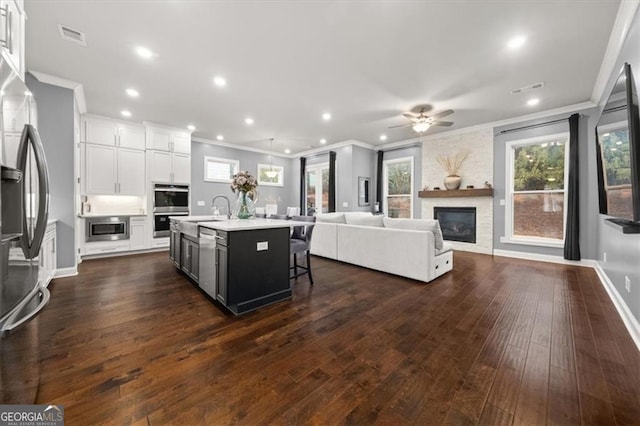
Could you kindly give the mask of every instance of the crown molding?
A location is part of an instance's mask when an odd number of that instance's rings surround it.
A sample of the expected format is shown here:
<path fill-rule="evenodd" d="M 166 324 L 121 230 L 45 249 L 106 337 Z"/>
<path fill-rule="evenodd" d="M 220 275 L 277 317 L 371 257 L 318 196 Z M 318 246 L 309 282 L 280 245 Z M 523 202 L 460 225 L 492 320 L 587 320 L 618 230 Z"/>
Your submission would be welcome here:
<path fill-rule="evenodd" d="M 74 99 L 78 107 L 80 114 L 85 114 L 87 110 L 86 102 L 83 85 L 80 83 L 37 71 L 33 70 L 27 70 L 39 81 L 48 84 L 73 90 L 74 94 Z"/>
<path fill-rule="evenodd" d="M 222 141 L 212 140 L 204 138 L 191 136 L 191 140 L 194 142 L 203 143 L 222 147 L 245 151 L 258 153 L 263 154 L 271 155 L 283 158 L 294 158 L 296 155 L 288 154 L 282 154 L 263 149 L 237 145 L 230 143 Z"/>
<path fill-rule="evenodd" d="M 363 142 L 356 140 L 351 139 L 329 145 L 324 146 L 296 153 L 290 155 L 291 158 L 295 158 L 323 153 L 327 153 L 332 150 L 348 146 L 357 146 L 374 151 L 378 148 L 373 145 Z"/>
<path fill-rule="evenodd" d="M 182 128 L 168 125 L 149 121 L 142 121 L 142 125 L 146 127 L 152 127 L 164 129 L 171 131 L 178 131 L 188 133 L 189 135 L 193 132 L 185 128 Z"/>
<path fill-rule="evenodd" d="M 608 92 L 605 91 L 608 82 L 616 66 L 623 46 L 640 4 L 639 0 L 621 1 L 618 11 L 601 65 L 591 97 L 591 101 L 597 105 L 603 102 L 603 98 Z"/>

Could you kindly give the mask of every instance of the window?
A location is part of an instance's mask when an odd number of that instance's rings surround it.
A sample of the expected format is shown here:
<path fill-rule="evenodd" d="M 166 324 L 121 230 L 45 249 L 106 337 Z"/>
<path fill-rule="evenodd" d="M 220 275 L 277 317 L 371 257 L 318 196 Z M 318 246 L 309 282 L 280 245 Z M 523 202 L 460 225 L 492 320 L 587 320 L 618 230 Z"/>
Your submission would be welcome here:
<path fill-rule="evenodd" d="M 324 163 L 315 165 L 307 166 L 305 174 L 306 188 L 306 208 L 309 213 L 327 213 L 329 205 L 329 163 Z"/>
<path fill-rule="evenodd" d="M 406 157 L 397 159 L 387 160 L 383 161 L 383 172 L 384 192 L 383 197 L 384 203 L 383 210 L 389 217 L 398 218 L 412 218 L 413 214 L 413 157 Z"/>
<path fill-rule="evenodd" d="M 237 173 L 239 169 L 239 161 L 227 159 L 210 157 L 205 156 L 204 170 L 205 172 L 204 180 L 211 182 L 220 182 L 227 183 L 231 182 L 233 175 Z"/>
<path fill-rule="evenodd" d="M 563 246 L 566 221 L 565 207 L 566 203 L 566 182 L 568 174 L 565 168 L 568 158 L 568 133 L 544 137 L 510 142 L 506 146 L 507 171 L 506 176 L 506 186 L 505 237 L 500 240 L 503 242 L 558 247 Z"/>
<path fill-rule="evenodd" d="M 269 164 L 258 164 L 258 184 L 266 186 L 277 186 L 281 187 L 284 186 L 284 168 L 280 166 L 276 166 Z M 273 172 L 272 176 L 269 175 Z"/>

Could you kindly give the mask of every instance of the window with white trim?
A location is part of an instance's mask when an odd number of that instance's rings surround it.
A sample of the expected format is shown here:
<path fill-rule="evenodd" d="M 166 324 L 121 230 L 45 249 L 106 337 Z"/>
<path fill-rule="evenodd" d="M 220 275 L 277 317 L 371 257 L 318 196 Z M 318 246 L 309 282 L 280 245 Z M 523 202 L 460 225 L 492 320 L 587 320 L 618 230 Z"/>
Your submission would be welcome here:
<path fill-rule="evenodd" d="M 568 139 L 569 135 L 566 133 L 510 142 L 506 144 L 506 164 L 505 237 L 501 238 L 501 242 L 556 247 L 563 247 L 566 224 L 566 212 L 565 208 L 567 197 L 566 190 L 568 174 Z"/>
<path fill-rule="evenodd" d="M 306 195 L 307 211 L 313 213 L 327 213 L 329 204 L 329 163 L 324 163 L 307 166 L 305 172 L 306 176 L 305 178 L 306 186 L 305 191 Z"/>
<path fill-rule="evenodd" d="M 405 157 L 403 158 L 384 160 L 383 163 L 383 210 L 389 217 L 400 218 L 413 218 L 413 157 Z"/>
<path fill-rule="evenodd" d="M 204 180 L 210 182 L 220 182 L 227 183 L 231 182 L 233 175 L 239 172 L 239 161 L 235 160 L 211 157 L 205 156 L 204 161 Z"/>

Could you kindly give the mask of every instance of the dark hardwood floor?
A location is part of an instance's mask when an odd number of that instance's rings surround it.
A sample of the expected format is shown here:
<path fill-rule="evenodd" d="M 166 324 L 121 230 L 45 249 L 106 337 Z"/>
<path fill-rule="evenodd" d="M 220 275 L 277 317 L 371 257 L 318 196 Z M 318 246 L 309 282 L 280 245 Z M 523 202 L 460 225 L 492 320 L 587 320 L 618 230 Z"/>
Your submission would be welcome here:
<path fill-rule="evenodd" d="M 78 277 L 58 279 L 51 284 L 52 300 L 38 319 L 41 329 L 41 381 L 37 402 L 63 404 L 67 424 L 211 425 L 216 424 L 444 424 L 526 424 L 580 424 L 621 425 L 640 424 L 640 355 L 593 270 L 582 268 L 455 252 L 455 271 L 427 284 L 316 257 L 313 261 L 314 287 L 305 276 L 295 284 L 293 301 L 280 303 L 239 318 L 224 313 L 175 270 L 166 252 L 82 262 Z"/>

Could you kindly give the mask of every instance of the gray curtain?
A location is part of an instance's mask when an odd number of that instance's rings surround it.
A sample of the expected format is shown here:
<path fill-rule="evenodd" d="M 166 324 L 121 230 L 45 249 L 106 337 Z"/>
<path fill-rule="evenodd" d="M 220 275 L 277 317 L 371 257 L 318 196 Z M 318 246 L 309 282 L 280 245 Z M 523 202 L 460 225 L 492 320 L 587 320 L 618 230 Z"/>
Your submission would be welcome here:
<path fill-rule="evenodd" d="M 382 199 L 383 189 L 383 162 L 384 152 L 380 149 L 377 154 L 377 160 L 376 183 L 376 200 L 378 204 L 379 208 L 379 212 L 382 213 L 384 204 Z"/>
<path fill-rule="evenodd" d="M 567 189 L 567 221 L 564 248 L 564 258 L 568 260 L 580 260 L 581 258 L 579 243 L 580 231 L 579 204 L 579 161 L 578 157 L 579 149 L 579 140 L 578 136 L 579 130 L 579 114 L 573 114 L 569 119 L 570 136 L 569 139 L 569 172 Z"/>
<path fill-rule="evenodd" d="M 328 206 L 328 212 L 335 212 L 336 210 L 336 152 L 330 150 L 329 155 L 329 175 Z"/>
<path fill-rule="evenodd" d="M 307 205 L 305 197 L 306 189 L 306 158 L 301 156 L 300 161 L 300 191 L 299 195 L 300 207 L 300 214 L 304 216 L 307 214 L 306 205 Z"/>

